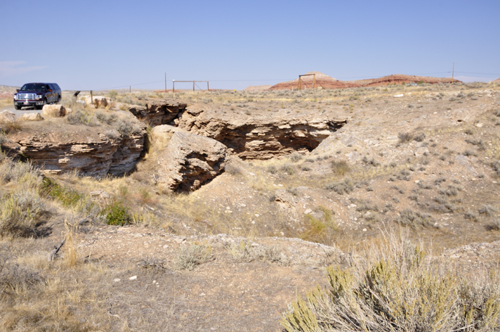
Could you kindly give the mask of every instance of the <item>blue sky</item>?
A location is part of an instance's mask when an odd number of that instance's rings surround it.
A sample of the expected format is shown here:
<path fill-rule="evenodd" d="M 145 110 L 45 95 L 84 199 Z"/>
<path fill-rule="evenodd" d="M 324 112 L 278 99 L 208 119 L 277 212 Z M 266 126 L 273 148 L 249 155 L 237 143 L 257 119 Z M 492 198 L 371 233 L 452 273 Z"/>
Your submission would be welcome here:
<path fill-rule="evenodd" d="M 489 81 L 500 77 L 500 1 L 423 0 L 417 1 L 313 1 L 216 1 L 139 1 L 115 0 L 62 1 L 0 0 L 0 30 L 0 85 L 18 85 L 31 81 L 57 82 L 64 89 L 94 90 L 128 88 L 163 89 L 165 71 L 170 89 L 173 80 L 210 80 L 210 88 L 242 89 L 250 85 L 274 84 L 284 80 L 289 80 L 309 71 L 319 71 L 338 79 L 347 80 L 378 77 L 395 73 L 445 77 L 450 75 L 455 62 L 455 77 L 469 81 L 480 80 Z"/>

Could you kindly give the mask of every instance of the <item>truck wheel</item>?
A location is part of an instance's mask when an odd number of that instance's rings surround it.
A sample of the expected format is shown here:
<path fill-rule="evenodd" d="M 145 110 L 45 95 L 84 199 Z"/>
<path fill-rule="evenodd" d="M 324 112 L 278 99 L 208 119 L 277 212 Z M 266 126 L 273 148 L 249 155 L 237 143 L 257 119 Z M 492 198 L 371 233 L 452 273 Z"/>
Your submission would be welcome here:
<path fill-rule="evenodd" d="M 21 108 L 21 106 L 19 105 L 14 105 L 15 110 L 20 110 Z"/>

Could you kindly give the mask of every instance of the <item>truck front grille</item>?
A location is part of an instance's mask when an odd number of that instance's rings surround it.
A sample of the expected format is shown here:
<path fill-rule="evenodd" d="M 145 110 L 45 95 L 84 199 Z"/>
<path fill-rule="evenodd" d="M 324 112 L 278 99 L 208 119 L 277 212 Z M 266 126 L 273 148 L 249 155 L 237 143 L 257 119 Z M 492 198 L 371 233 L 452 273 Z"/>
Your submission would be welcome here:
<path fill-rule="evenodd" d="M 18 93 L 18 99 L 30 100 L 34 100 L 35 98 L 35 94 L 33 93 Z"/>

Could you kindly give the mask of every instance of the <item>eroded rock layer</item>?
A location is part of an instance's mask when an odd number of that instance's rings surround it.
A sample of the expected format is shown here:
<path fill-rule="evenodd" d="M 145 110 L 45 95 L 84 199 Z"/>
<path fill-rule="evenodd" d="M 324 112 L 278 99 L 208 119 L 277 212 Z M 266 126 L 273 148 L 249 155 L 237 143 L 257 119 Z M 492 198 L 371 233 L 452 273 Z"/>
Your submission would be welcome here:
<path fill-rule="evenodd" d="M 129 173 L 133 170 L 143 151 L 146 131 L 144 126 L 134 133 L 127 136 L 117 135 L 111 138 L 100 132 L 87 127 L 68 126 L 49 133 L 42 131 L 21 131 L 8 137 L 10 142 L 4 143 L 12 155 L 19 155 L 29 159 L 32 164 L 40 167 L 46 171 L 56 174 L 66 172 L 77 171 L 86 176 L 102 177 L 108 174 L 119 176 Z"/>
<path fill-rule="evenodd" d="M 223 172 L 228 149 L 221 143 L 209 138 L 188 133 L 179 132 L 175 132 L 172 137 L 166 149 L 162 151 L 157 160 L 158 166 L 158 184 L 170 191 L 174 191 L 189 192 L 197 189 L 202 185 L 210 181 L 218 175 Z"/>
<path fill-rule="evenodd" d="M 213 138 L 227 146 L 230 152 L 237 155 L 243 159 L 268 159 L 283 155 L 287 155 L 295 151 L 312 151 L 327 137 L 347 123 L 346 120 L 333 119 L 326 116 L 306 117 L 300 117 L 295 114 L 293 115 L 285 111 L 275 116 L 271 117 L 265 115 L 257 116 L 226 116 L 220 112 L 212 111 L 205 111 L 194 115 L 188 111 L 184 113 L 179 123 L 179 127 L 196 134 Z"/>
<path fill-rule="evenodd" d="M 171 107 L 166 101 L 164 105 L 158 104 L 155 109 L 162 109 L 166 111 L 158 112 L 149 107 L 141 109 L 134 108 L 131 112 L 139 115 L 140 120 L 149 121 L 154 117 L 156 123 L 168 124 L 176 126 L 188 132 L 195 134 L 212 138 L 227 146 L 230 153 L 238 155 L 241 159 L 266 159 L 289 154 L 295 151 L 310 151 L 316 148 L 322 141 L 347 123 L 346 119 L 336 119 L 324 114 L 304 114 L 292 113 L 289 109 L 270 114 L 265 112 L 249 114 L 210 109 L 203 106 L 187 106 L 183 109 L 176 105 Z M 177 111 L 167 111 L 176 108 L 181 109 Z"/>
<path fill-rule="evenodd" d="M 140 120 L 146 123 L 151 126 L 156 126 L 164 124 L 170 124 L 175 121 L 176 118 L 185 111 L 187 105 L 173 101 L 166 102 L 155 102 L 148 104 L 145 106 L 134 106 L 128 109 L 130 112 Z"/>

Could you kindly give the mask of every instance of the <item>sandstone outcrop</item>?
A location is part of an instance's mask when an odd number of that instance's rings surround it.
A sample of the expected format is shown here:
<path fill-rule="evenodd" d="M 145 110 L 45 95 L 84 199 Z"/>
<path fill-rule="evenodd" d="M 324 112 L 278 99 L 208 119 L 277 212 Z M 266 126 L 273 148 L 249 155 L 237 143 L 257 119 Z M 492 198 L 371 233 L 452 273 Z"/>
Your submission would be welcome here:
<path fill-rule="evenodd" d="M 268 159 L 279 156 L 287 155 L 295 151 L 313 151 L 324 139 L 347 123 L 346 119 L 338 119 L 322 114 L 299 114 L 283 109 L 276 113 L 261 112 L 252 113 L 235 112 L 227 113 L 223 110 L 209 109 L 202 106 L 189 106 L 177 103 L 173 105 L 166 102 L 140 108 L 134 107 L 129 110 L 140 119 L 151 125 L 160 124 L 169 124 L 191 133 L 212 138 L 228 147 L 228 152 L 238 155 L 241 159 Z"/>
<path fill-rule="evenodd" d="M 143 153 L 146 130 L 144 125 L 131 135 L 118 135 L 111 138 L 102 133 L 107 128 L 82 126 L 62 125 L 55 128 L 53 123 L 51 127 L 43 126 L 44 122 L 32 129 L 19 131 L 9 135 L 9 148 L 10 154 L 17 154 L 29 159 L 32 164 L 40 167 L 47 172 L 56 174 L 66 172 L 77 171 L 86 176 L 104 177 L 108 174 L 120 176 L 132 171 Z M 32 121 L 31 126 L 37 123 Z"/>
<path fill-rule="evenodd" d="M 42 116 L 47 117 L 63 117 L 67 115 L 66 110 L 64 106 L 60 105 L 44 105 L 42 111 Z"/>
<path fill-rule="evenodd" d="M 0 123 L 8 123 L 15 122 L 16 118 L 14 113 L 6 110 L 1 112 L 0 113 Z"/>
<path fill-rule="evenodd" d="M 180 118 L 179 127 L 189 132 L 215 139 L 228 147 L 228 151 L 244 159 L 267 159 L 290 154 L 295 151 L 312 151 L 326 138 L 346 124 L 348 120 L 332 118 L 326 115 L 297 114 L 286 110 L 282 110 L 272 116 L 263 113 L 252 115 L 244 114 L 227 114 L 223 112 L 212 110 L 192 112 L 189 108 Z"/>
<path fill-rule="evenodd" d="M 140 120 L 146 123 L 151 126 L 156 126 L 164 124 L 173 124 L 178 117 L 185 111 L 187 104 L 180 103 L 173 101 L 167 101 L 163 102 L 156 102 L 149 104 L 145 106 L 136 106 L 129 108 L 129 111 Z"/>
<path fill-rule="evenodd" d="M 227 155 L 227 150 L 225 146 L 219 142 L 209 138 L 188 133 L 179 132 L 175 132 L 170 140 L 168 146 L 163 152 L 159 154 L 157 161 L 158 165 L 158 182 L 159 186 L 170 191 L 183 192 L 189 192 L 197 189 L 202 185 L 210 181 L 218 175 L 223 172 Z"/>
<path fill-rule="evenodd" d="M 31 112 L 29 113 L 25 113 L 20 116 L 19 121 L 42 121 L 43 119 L 43 117 L 39 114 L 41 113 Z"/>

